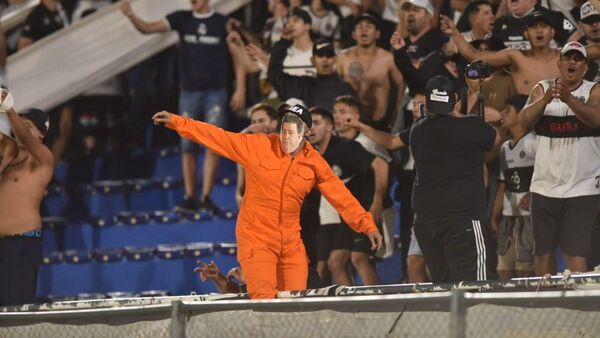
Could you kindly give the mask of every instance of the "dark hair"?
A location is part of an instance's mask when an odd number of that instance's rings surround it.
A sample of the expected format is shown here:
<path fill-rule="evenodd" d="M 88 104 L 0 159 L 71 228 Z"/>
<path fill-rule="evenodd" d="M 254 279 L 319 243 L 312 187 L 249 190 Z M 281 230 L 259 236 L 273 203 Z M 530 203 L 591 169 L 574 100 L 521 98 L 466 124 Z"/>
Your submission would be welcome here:
<path fill-rule="evenodd" d="M 261 102 L 256 104 L 249 109 L 249 115 L 251 115 L 257 111 L 261 110 L 266 112 L 266 113 L 271 120 L 279 120 L 279 117 L 276 109 L 272 106 L 266 103 Z"/>
<path fill-rule="evenodd" d="M 280 0 L 281 3 L 287 8 L 291 7 L 290 6 L 290 1 L 288 0 Z"/>
<path fill-rule="evenodd" d="M 511 96 L 506 102 L 506 106 L 510 106 L 514 107 L 517 113 L 521 113 L 520 112 L 524 107 L 528 99 L 528 95 L 519 94 L 518 94 Z"/>
<path fill-rule="evenodd" d="M 471 25 L 469 20 L 472 15 L 479 13 L 481 5 L 487 5 L 491 7 L 490 1 L 482 0 L 476 0 L 469 3 L 465 8 L 462 15 L 457 23 L 457 29 L 462 32 L 468 31 L 472 29 Z"/>
<path fill-rule="evenodd" d="M 335 99 L 334 104 L 338 104 L 339 103 L 344 104 L 357 109 L 360 114 L 361 110 L 361 104 L 359 100 L 355 97 L 351 95 L 342 95 L 344 96 L 339 96 Z"/>
<path fill-rule="evenodd" d="M 334 119 L 332 113 L 328 110 L 324 108 L 318 107 L 313 107 L 309 109 L 311 115 L 320 115 L 323 119 L 327 121 L 331 124 L 333 125 L 334 123 Z"/>

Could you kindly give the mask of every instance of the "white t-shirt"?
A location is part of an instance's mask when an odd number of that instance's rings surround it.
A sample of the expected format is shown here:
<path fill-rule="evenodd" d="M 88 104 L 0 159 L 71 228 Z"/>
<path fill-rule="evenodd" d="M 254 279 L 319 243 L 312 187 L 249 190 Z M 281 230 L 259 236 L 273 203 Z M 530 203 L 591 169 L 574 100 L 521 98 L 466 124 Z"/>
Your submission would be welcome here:
<path fill-rule="evenodd" d="M 600 131 L 591 129 L 579 121 L 572 110 L 561 100 L 553 99 L 546 107 L 542 116 L 535 126 L 537 147 L 534 172 L 530 191 L 552 198 L 567 198 L 600 194 Z M 570 93 L 583 102 L 588 101 L 592 89 L 597 83 L 584 80 L 582 84 Z M 550 86 L 554 84 L 555 80 L 545 80 L 539 82 L 545 92 Z"/>
<path fill-rule="evenodd" d="M 323 16 L 318 16 L 312 12 L 312 11 L 309 5 L 301 7 L 311 16 L 312 21 L 311 28 L 312 32 L 321 38 L 329 40 L 339 40 L 341 37 L 341 18 L 337 14 L 330 10 Z"/>
<path fill-rule="evenodd" d="M 398 23 L 398 11 L 399 9 L 397 0 L 385 0 L 385 6 L 382 14 L 382 18 L 387 21 L 392 21 L 390 22 Z"/>
<path fill-rule="evenodd" d="M 300 50 L 292 45 L 287 49 L 287 55 L 284 60 L 283 65 L 284 69 L 282 70 L 287 74 L 297 76 L 311 76 L 316 77 L 316 70 L 311 62 L 312 52 L 312 47 L 305 51 Z"/>

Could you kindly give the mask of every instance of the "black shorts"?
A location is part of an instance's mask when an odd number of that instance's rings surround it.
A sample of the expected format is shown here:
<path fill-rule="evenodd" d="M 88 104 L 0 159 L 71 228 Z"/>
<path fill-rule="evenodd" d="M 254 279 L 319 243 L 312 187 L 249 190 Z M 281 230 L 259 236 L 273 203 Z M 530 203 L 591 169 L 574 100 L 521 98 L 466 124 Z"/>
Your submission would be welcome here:
<path fill-rule="evenodd" d="M 35 296 L 38 270 L 42 261 L 42 238 L 14 236 L 0 238 L 0 306 L 6 306 L 33 303 L 35 300 Z"/>
<path fill-rule="evenodd" d="M 319 228 L 317 236 L 317 259 L 320 261 L 327 261 L 330 253 L 334 250 L 349 250 L 353 252 L 360 252 L 368 254 L 372 254 L 370 241 L 366 235 L 353 231 L 349 226 L 344 223 L 332 224 L 323 225 Z"/>
<path fill-rule="evenodd" d="M 535 244 L 534 255 L 545 255 L 551 253 L 560 246 L 562 252 L 568 256 L 587 257 L 591 248 L 591 240 L 595 222 L 600 210 L 600 195 L 593 195 L 568 198 L 553 198 L 533 193 L 531 203 L 531 217 L 533 225 Z"/>

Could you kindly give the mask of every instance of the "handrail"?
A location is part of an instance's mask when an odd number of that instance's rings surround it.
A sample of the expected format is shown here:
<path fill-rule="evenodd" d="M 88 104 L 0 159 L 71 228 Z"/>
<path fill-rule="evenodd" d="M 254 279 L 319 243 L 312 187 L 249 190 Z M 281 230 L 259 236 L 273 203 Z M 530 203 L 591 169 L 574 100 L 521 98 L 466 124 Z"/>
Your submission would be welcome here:
<path fill-rule="evenodd" d="M 12 29 L 25 21 L 26 18 L 33 9 L 33 8 L 39 4 L 41 0 L 28 0 L 22 4 L 15 7 L 8 11 L 3 12 L 0 20 L 3 30 L 7 31 Z"/>
<path fill-rule="evenodd" d="M 15 98 L 15 105 L 18 110 L 34 107 L 45 109 L 50 109 L 74 97 L 88 89 L 114 76 L 149 57 L 174 44 L 178 41 L 177 33 L 173 32 L 163 34 L 141 35 L 120 11 L 117 3 L 103 8 L 68 27 L 38 41 L 29 47 L 12 55 L 8 59 L 7 69 L 8 85 Z M 139 16 L 147 20 L 158 20 L 164 18 L 166 14 L 175 10 L 189 8 L 189 0 L 133 0 L 132 5 Z M 228 13 L 246 4 L 250 0 L 214 0 L 210 2 L 217 12 Z"/>

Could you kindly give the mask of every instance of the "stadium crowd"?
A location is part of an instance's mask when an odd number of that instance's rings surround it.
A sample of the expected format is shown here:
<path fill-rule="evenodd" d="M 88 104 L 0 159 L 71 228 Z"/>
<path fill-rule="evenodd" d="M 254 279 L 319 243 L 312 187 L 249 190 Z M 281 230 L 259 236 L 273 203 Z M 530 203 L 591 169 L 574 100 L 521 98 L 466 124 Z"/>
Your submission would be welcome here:
<path fill-rule="evenodd" d="M 300 212 L 302 238 L 310 264 L 309 281 L 314 271 L 324 284 L 354 285 L 351 271 L 357 272 L 363 285 L 379 284 L 374 262 L 390 257 L 394 247 L 394 226 L 400 222 L 400 243 L 406 282 L 448 282 L 531 276 L 557 272 L 556 250 L 560 248 L 566 268 L 580 272 L 591 270 L 600 260 L 593 248 L 600 224 L 600 87 L 595 85 L 600 78 L 600 0 L 532 0 L 257 0 L 252 3 L 253 17 L 246 21 L 214 12 L 207 0 L 191 0 L 191 10 L 169 13 L 164 19 L 150 21 L 135 12 L 128 0 L 121 0 L 120 11 L 141 34 L 159 34 L 172 30 L 181 37 L 178 46 L 159 54 L 51 111 L 47 142 L 56 161 L 73 154 L 129 150 L 141 147 L 173 145 L 177 137 L 149 124 L 151 114 L 164 109 L 229 130 L 234 117 L 247 117 L 251 123 L 240 134 L 279 133 L 281 114 L 295 107 L 306 107 L 311 117 L 306 137 L 373 219 L 384 237 L 384 245 L 375 252 L 366 233 L 358 233 L 316 189 L 307 195 Z M 113 2 L 42 0 L 19 28 L 3 33 L 0 66 L 6 73 L 6 56 L 24 48 Z M 198 144 L 181 139 L 184 194 L 177 210 L 220 210 L 210 197 L 219 164 L 218 152 L 206 151 L 201 192 L 196 192 Z M 10 135 L 0 134 L 0 177 L 11 175 Z M 202 279 L 215 278 L 224 291 L 231 287 L 212 262 L 198 267 Z M 245 172 L 238 167 L 236 202 L 244 208 Z M 0 240 L 35 229 L 5 229 L 0 205 Z M 422 136 L 425 119 L 441 121 L 428 140 Z M 448 152 L 423 151 L 429 141 Z M 455 129 L 450 119 L 475 121 Z M 456 218 L 478 219 L 464 227 Z M 0 204 L 7 183 L 0 178 Z M 14 132 L 18 147 L 23 147 L 20 133 Z M 393 200 L 401 203 L 399 214 L 394 211 Z M 448 110 L 440 111 L 439 101 L 448 104 Z M 2 83 L 11 89 L 1 72 Z M 8 1 L 9 8 L 20 1 Z M 234 273 L 241 280 L 241 268 Z"/>

